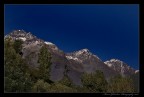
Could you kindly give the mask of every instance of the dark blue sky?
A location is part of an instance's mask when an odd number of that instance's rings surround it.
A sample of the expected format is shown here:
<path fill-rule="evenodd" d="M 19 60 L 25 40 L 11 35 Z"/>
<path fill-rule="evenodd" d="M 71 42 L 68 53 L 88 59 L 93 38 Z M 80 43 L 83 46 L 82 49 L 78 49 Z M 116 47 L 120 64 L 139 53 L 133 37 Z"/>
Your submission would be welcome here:
<path fill-rule="evenodd" d="M 119 5 L 105 5 L 107 4 L 102 5 L 98 4 L 84 5 L 78 5 L 80 4 L 72 5 L 63 5 L 65 4 L 57 5 L 50 5 L 5 5 L 5 27 L 4 29 L 6 34 L 16 29 L 22 29 L 31 33 L 44 40 L 52 42 L 58 46 L 62 50 L 66 52 L 70 52 L 78 50 L 85 48 L 89 49 L 91 52 L 95 54 L 104 61 L 114 58 L 119 59 L 125 62 L 137 70 L 139 67 L 139 28 L 139 4 Z"/>

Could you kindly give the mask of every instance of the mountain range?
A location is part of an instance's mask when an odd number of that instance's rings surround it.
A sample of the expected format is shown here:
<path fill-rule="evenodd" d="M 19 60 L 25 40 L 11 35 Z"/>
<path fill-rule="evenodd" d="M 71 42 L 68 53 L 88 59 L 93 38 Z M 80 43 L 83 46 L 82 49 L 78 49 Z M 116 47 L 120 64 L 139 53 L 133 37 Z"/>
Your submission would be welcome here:
<path fill-rule="evenodd" d="M 72 82 L 76 85 L 82 85 L 81 80 L 81 76 L 83 73 L 84 72 L 88 73 L 92 73 L 96 71 L 97 70 L 101 70 L 104 74 L 105 78 L 108 80 L 112 77 L 119 74 L 123 76 L 131 76 L 137 74 L 139 74 L 139 70 L 135 70 L 135 69 L 131 67 L 126 63 L 121 60 L 113 58 L 104 62 L 96 55 L 94 54 L 86 48 L 72 52 L 68 53 L 66 53 L 58 48 L 55 44 L 44 40 L 40 39 L 34 35 L 30 32 L 27 32 L 23 30 L 15 30 L 11 32 L 4 37 L 5 38 L 9 37 L 10 38 L 13 40 L 15 40 L 19 39 L 23 41 L 22 48 L 22 54 L 23 52 L 22 58 L 26 59 L 27 60 L 27 64 L 32 68 L 37 68 L 39 65 L 38 61 L 37 63 L 39 51 L 42 46 L 45 45 L 49 48 L 48 49 L 52 56 L 52 62 L 50 75 L 50 79 L 55 82 L 60 80 L 65 76 L 63 75 L 67 75 Z"/>

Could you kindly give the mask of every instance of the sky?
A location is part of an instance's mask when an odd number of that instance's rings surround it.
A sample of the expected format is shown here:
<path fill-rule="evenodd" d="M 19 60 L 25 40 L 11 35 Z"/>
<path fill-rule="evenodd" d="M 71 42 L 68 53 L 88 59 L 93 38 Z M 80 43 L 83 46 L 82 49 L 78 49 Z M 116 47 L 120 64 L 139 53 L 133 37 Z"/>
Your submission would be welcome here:
<path fill-rule="evenodd" d="M 34 35 L 46 41 L 52 42 L 57 45 L 59 49 L 63 50 L 65 52 L 71 52 L 79 50 L 86 48 L 91 52 L 99 57 L 103 61 L 109 60 L 113 58 L 123 61 L 132 67 L 132 68 L 139 69 L 139 5 L 137 4 L 80 4 L 56 4 L 34 5 L 26 4 L 21 5 L 15 4 L 11 5 L 6 3 L 4 10 L 4 33 L 5 35 L 14 30 L 25 30 L 26 32 L 30 32 Z"/>

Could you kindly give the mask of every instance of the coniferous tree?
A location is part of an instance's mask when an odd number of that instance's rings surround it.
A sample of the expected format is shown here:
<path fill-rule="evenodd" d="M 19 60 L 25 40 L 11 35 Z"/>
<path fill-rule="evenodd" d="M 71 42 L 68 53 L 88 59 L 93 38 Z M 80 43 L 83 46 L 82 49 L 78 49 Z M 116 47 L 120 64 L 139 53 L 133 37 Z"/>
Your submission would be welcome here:
<path fill-rule="evenodd" d="M 39 74 L 41 79 L 45 79 L 43 80 L 49 83 L 50 82 L 51 82 L 49 78 L 50 74 L 50 67 L 52 63 L 51 62 L 51 55 L 46 46 L 45 45 L 41 47 L 40 52 L 38 56 L 38 63 L 40 64 L 39 69 Z"/>
<path fill-rule="evenodd" d="M 30 75 L 27 71 L 28 68 L 26 63 L 24 61 L 19 54 L 17 54 L 14 48 L 14 44 L 16 44 L 15 41 L 12 41 L 8 39 L 7 38 L 4 42 L 5 46 L 4 61 L 5 65 L 4 63 L 5 74 L 4 72 L 5 76 L 4 78 L 5 80 L 5 92 L 29 92 L 31 89 L 32 84 L 33 84 L 31 80 Z"/>

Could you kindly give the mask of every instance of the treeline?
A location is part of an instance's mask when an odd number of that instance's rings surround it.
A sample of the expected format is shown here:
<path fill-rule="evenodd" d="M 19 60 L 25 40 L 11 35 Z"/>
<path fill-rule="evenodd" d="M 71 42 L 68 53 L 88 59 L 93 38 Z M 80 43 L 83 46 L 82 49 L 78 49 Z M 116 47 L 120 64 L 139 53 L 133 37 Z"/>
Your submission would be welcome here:
<path fill-rule="evenodd" d="M 48 50 L 46 46 L 44 46 L 40 49 L 38 57 L 38 63 L 40 64 L 38 68 L 30 68 L 27 63 L 25 59 L 22 58 L 22 52 L 21 54 L 22 45 L 22 41 L 19 40 L 13 41 L 9 38 L 8 38 L 4 40 L 4 47 L 5 45 L 4 51 L 5 49 L 4 56 L 4 71 L 5 69 L 4 76 L 4 91 L 7 92 L 45 92 L 56 93 L 65 92 L 74 93 L 81 92 L 90 93 L 88 92 L 95 93 L 107 93 L 105 92 L 114 93 L 130 93 L 137 92 L 135 88 L 134 90 L 134 84 L 132 79 L 127 77 L 128 78 L 125 78 L 119 75 L 110 79 L 108 83 L 106 79 L 105 78 L 103 72 L 97 70 L 95 73 L 90 74 L 84 73 L 81 78 L 82 84 L 84 85 L 80 86 L 75 86 L 66 75 L 63 78 L 63 79 L 57 82 L 54 82 L 49 79 L 50 77 L 50 67 L 52 63 L 51 62 L 51 55 Z"/>

